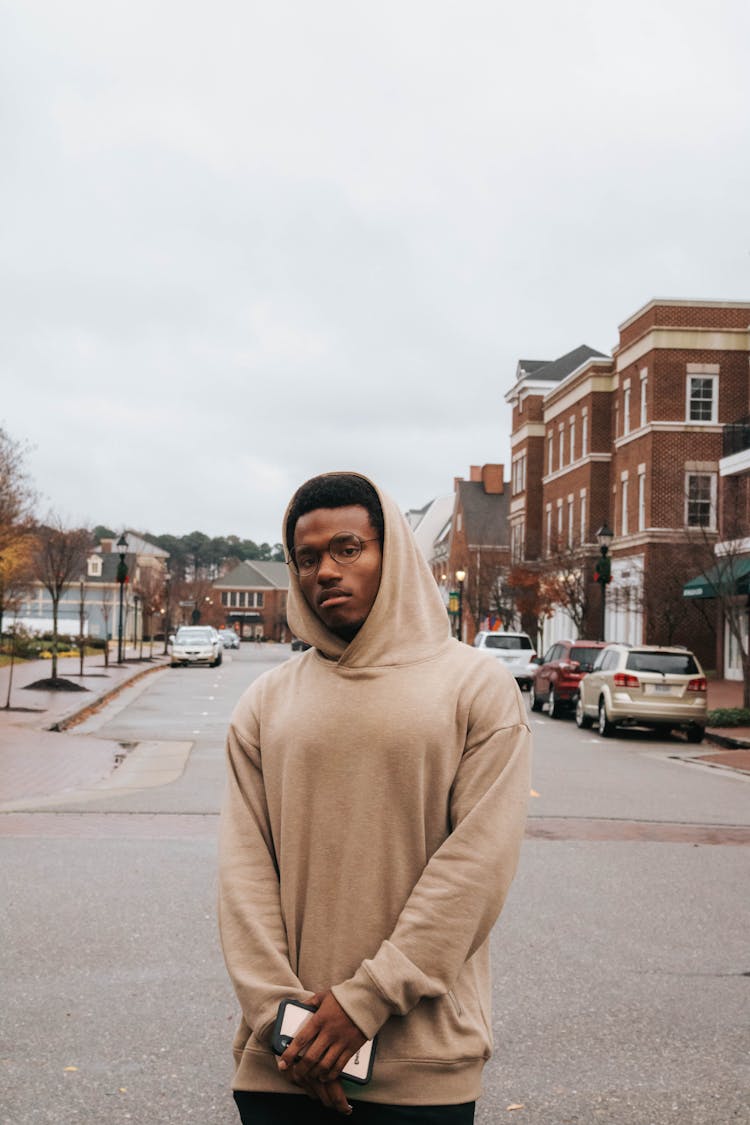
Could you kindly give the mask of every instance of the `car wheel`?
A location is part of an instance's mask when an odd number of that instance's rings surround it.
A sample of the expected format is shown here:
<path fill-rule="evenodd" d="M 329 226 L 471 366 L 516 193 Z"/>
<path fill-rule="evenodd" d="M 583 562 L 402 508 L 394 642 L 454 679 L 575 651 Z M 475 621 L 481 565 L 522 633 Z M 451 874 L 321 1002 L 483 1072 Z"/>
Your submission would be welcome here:
<path fill-rule="evenodd" d="M 561 717 L 562 710 L 561 706 L 555 697 L 554 688 L 550 686 L 548 697 L 548 713 L 550 718 L 557 719 Z"/>
<path fill-rule="evenodd" d="M 579 729 L 585 729 L 591 727 L 592 723 L 592 719 L 586 715 L 584 711 L 581 697 L 579 695 L 576 703 L 575 714 L 575 721 Z"/>
<path fill-rule="evenodd" d="M 529 688 L 530 706 L 532 711 L 539 712 L 542 710 L 542 701 L 538 698 L 533 681 Z"/>
<path fill-rule="evenodd" d="M 702 742 L 705 734 L 704 729 L 697 724 L 692 724 L 688 727 L 687 734 L 687 742 L 697 744 Z"/>
<path fill-rule="evenodd" d="M 219 653 L 215 661 L 214 662 L 213 666 L 216 667 L 220 666 L 222 663 L 223 658 L 223 654 Z"/>
<path fill-rule="evenodd" d="M 604 697 L 601 697 L 599 701 L 598 714 L 598 728 L 599 734 L 603 737 L 611 737 L 615 732 L 615 724 L 610 721 L 607 715 Z"/>

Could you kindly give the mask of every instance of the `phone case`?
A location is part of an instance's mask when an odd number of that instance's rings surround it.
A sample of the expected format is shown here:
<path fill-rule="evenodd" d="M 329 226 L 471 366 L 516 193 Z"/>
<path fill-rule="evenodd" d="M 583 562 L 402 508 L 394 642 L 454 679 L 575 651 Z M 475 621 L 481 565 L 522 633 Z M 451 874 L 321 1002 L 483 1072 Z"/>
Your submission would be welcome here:
<path fill-rule="evenodd" d="M 272 1049 L 278 1055 L 283 1054 L 300 1028 L 316 1008 L 294 1000 L 285 1000 L 280 1003 L 272 1036 Z M 375 1053 L 375 1040 L 369 1040 L 359 1049 L 342 1070 L 342 1079 L 360 1085 L 366 1085 L 371 1079 Z"/>

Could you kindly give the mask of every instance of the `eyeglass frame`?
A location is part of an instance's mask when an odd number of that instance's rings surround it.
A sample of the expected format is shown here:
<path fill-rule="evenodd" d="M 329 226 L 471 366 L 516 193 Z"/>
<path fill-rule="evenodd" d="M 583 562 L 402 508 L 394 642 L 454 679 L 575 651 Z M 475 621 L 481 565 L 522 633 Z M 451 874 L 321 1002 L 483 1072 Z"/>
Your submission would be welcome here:
<path fill-rule="evenodd" d="M 332 536 L 324 550 L 316 550 L 317 560 L 314 568 L 300 572 L 295 556 L 297 548 L 292 548 L 287 559 L 287 565 L 293 568 L 298 577 L 308 577 L 318 572 L 323 556 L 324 551 L 328 553 L 331 560 L 344 566 L 354 565 L 361 557 L 365 544 L 374 541 L 382 542 L 381 535 L 365 539 L 353 532 L 347 531 L 341 531 Z M 331 551 L 331 544 L 337 539 L 344 536 L 350 536 L 358 541 L 360 548 L 359 554 L 355 558 L 348 561 L 337 559 Z M 306 548 L 313 551 L 313 548 Z"/>

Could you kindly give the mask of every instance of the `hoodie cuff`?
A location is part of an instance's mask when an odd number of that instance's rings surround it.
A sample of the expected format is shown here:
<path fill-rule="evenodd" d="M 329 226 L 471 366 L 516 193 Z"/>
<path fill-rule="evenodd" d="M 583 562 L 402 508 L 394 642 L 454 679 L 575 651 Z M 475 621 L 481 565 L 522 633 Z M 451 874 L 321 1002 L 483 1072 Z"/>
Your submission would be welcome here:
<path fill-rule="evenodd" d="M 360 966 L 353 977 L 343 983 L 333 986 L 331 990 L 334 996 L 346 1013 L 368 1040 L 374 1037 L 393 1012 L 391 1004 L 385 999 L 364 967 Z"/>

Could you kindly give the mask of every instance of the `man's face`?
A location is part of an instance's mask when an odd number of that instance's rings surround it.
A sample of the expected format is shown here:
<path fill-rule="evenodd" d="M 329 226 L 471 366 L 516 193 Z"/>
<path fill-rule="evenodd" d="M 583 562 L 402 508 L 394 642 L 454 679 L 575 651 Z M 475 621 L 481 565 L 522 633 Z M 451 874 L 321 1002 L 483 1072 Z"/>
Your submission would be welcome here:
<path fill-rule="evenodd" d="M 299 581 L 304 597 L 313 611 L 330 630 L 348 641 L 352 640 L 370 613 L 379 589 L 382 559 L 382 547 L 366 509 L 361 504 L 331 509 L 319 508 L 298 518 L 294 534 L 294 549 L 311 548 L 321 554 L 318 569 L 310 574 L 300 574 Z M 328 549 L 331 539 L 347 531 L 366 541 L 358 558 L 352 562 L 338 562 L 331 557 Z"/>

